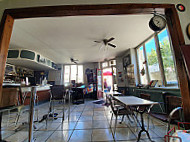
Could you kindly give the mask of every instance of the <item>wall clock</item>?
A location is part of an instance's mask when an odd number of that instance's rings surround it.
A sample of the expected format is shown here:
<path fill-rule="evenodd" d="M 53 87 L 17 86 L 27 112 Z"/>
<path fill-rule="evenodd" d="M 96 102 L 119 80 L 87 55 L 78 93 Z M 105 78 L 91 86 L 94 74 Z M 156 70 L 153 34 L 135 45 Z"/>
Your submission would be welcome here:
<path fill-rule="evenodd" d="M 160 31 L 166 27 L 166 21 L 165 17 L 164 17 L 160 15 L 154 15 L 149 22 L 149 27 L 154 31 Z"/>

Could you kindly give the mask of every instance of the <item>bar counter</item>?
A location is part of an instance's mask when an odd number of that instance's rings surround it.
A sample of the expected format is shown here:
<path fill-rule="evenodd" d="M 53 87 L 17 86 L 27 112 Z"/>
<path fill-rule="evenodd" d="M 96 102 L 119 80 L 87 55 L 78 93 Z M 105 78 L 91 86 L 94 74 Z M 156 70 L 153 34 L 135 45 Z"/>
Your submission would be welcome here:
<path fill-rule="evenodd" d="M 22 86 L 21 84 L 17 83 L 3 83 L 3 87 L 20 87 L 21 89 L 22 95 L 24 99 L 24 105 L 29 105 L 30 101 L 31 90 L 32 86 Z M 45 102 L 45 101 L 49 101 L 50 97 L 50 89 L 51 85 L 47 84 L 48 85 L 40 85 L 36 86 L 37 93 L 37 97 L 38 103 Z"/>

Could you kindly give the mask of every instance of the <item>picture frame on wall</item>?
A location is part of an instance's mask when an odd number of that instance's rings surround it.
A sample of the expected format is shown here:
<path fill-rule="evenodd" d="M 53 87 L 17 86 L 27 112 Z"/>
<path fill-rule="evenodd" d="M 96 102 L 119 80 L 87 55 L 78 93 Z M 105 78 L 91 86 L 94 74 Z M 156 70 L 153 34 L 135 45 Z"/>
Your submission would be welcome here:
<path fill-rule="evenodd" d="M 128 55 L 123 58 L 123 67 L 126 72 L 127 70 L 126 71 L 127 67 L 128 66 L 131 64 L 131 58 L 129 53 Z"/>

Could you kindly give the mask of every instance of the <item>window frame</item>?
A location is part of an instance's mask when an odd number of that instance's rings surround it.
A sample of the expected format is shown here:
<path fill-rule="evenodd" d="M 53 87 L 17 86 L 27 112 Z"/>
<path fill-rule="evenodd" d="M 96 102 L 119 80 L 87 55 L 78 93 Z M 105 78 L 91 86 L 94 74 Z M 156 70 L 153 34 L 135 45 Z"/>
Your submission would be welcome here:
<path fill-rule="evenodd" d="M 75 82 L 78 83 L 84 83 L 84 66 L 81 64 L 77 64 L 76 67 L 77 71 L 76 69 L 76 78 Z M 64 81 L 63 79 L 64 84 L 70 84 L 71 82 L 71 66 L 75 64 L 70 64 L 68 65 L 64 65 L 64 79 L 63 77 Z M 82 82 L 78 82 L 78 66 L 82 66 L 83 68 L 83 73 Z M 70 70 L 69 68 L 69 82 L 65 82 L 65 66 L 69 66 Z"/>
<path fill-rule="evenodd" d="M 146 49 L 145 44 L 153 38 L 155 43 L 156 48 L 156 52 L 158 60 L 159 68 L 161 74 L 161 78 L 162 84 L 164 87 L 172 86 L 176 86 L 177 83 L 177 87 L 179 87 L 179 82 L 178 78 L 176 78 L 177 82 L 173 84 L 169 84 L 167 83 L 165 74 L 163 62 L 160 48 L 159 39 L 158 37 L 159 33 L 163 32 L 165 29 L 168 34 L 167 26 L 166 28 L 165 28 L 161 31 L 160 32 L 156 32 L 150 36 L 141 43 L 135 48 L 136 56 L 136 60 L 138 75 L 138 83 L 141 84 L 141 77 L 139 65 L 139 59 L 137 50 L 143 46 L 143 54 L 146 62 L 147 60 Z M 168 36 L 170 47 L 170 49 L 172 54 L 174 65 L 176 76 L 177 77 L 177 73 L 178 75 L 176 68 L 176 63 L 174 55 L 173 48 L 171 43 L 171 39 L 169 33 Z M 148 66 L 147 62 L 145 65 L 146 76 L 148 83 L 152 80 L 150 80 L 150 75 L 148 67 Z M 142 84 L 145 85 L 147 84 Z"/>

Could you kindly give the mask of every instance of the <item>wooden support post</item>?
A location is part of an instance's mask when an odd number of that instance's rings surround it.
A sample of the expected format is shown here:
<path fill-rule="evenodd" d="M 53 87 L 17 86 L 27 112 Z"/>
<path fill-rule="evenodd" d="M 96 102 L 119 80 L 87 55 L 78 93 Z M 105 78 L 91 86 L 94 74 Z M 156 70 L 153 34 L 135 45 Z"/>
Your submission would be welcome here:
<path fill-rule="evenodd" d="M 10 40 L 12 32 L 14 20 L 10 15 L 6 15 L 4 19 L 3 18 L 1 22 L 3 25 L 3 29 L 1 33 L 0 34 L 0 108 L 2 104 L 2 87 L 4 75 L 6 62 L 8 51 Z"/>
<path fill-rule="evenodd" d="M 185 121 L 189 122 L 190 120 L 189 113 L 190 115 L 190 97 L 189 82 L 186 70 L 184 61 L 183 60 L 183 55 L 180 49 L 180 46 L 185 44 L 184 42 L 183 35 L 181 35 L 181 29 L 178 15 L 176 10 L 175 7 L 174 7 L 167 10 L 166 9 L 166 13 L 168 24 L 168 28 L 170 33 L 173 46 L 175 58 L 176 60 L 176 64 L 179 80 L 179 84 L 182 98 L 184 115 Z"/>

